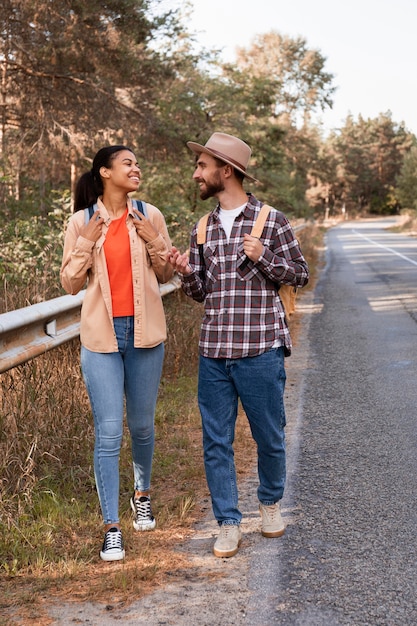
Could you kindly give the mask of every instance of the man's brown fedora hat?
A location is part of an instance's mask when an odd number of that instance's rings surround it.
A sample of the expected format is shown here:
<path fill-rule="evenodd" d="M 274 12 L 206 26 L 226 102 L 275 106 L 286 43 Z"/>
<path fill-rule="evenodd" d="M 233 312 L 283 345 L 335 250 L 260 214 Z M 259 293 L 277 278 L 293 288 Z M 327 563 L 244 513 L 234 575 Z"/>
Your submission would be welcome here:
<path fill-rule="evenodd" d="M 187 146 L 194 152 L 198 154 L 205 153 L 217 158 L 232 166 L 242 173 L 245 177 L 254 182 L 258 182 L 255 178 L 249 175 L 246 171 L 251 155 L 251 149 L 245 142 L 233 136 L 224 133 L 214 132 L 204 146 L 194 142 L 187 142 Z"/>

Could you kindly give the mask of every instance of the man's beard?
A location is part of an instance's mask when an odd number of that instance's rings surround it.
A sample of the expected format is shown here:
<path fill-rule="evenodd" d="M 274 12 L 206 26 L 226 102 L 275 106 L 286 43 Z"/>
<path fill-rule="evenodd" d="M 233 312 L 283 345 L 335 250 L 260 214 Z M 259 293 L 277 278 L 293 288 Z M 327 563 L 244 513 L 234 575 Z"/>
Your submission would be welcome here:
<path fill-rule="evenodd" d="M 200 198 L 203 200 L 213 197 L 220 192 L 224 191 L 224 185 L 221 180 L 220 176 L 217 171 L 213 176 L 213 178 L 211 182 L 204 181 L 205 187 L 200 189 Z"/>

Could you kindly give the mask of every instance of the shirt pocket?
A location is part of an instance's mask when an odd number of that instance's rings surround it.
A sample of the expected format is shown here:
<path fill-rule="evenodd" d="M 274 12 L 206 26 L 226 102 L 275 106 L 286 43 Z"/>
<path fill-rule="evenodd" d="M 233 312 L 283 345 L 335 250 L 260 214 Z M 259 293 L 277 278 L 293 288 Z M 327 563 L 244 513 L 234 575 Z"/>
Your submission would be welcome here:
<path fill-rule="evenodd" d="M 203 244 L 203 255 L 205 268 L 205 272 L 206 280 L 208 284 L 217 282 L 219 277 L 220 268 L 219 267 L 219 261 L 217 251 L 217 246 L 213 246 L 210 244 Z"/>

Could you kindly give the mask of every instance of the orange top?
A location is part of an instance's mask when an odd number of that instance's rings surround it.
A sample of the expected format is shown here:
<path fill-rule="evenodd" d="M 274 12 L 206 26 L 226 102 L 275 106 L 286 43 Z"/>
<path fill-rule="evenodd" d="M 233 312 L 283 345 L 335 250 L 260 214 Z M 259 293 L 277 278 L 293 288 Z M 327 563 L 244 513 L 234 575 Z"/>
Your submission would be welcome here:
<path fill-rule="evenodd" d="M 112 307 L 113 317 L 134 316 L 133 290 L 133 285 L 131 261 L 130 244 L 128 232 L 126 224 L 127 214 L 127 209 L 121 218 L 111 221 L 106 237 L 104 246 L 112 300 Z"/>

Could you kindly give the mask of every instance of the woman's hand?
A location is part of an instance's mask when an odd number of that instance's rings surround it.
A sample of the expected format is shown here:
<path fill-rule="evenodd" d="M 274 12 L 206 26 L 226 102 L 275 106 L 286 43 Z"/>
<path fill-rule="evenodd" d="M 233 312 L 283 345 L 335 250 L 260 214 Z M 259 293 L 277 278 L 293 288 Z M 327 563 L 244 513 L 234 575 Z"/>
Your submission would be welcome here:
<path fill-rule="evenodd" d="M 159 233 L 155 228 L 149 219 L 148 219 L 142 214 L 138 212 L 134 211 L 135 216 L 133 219 L 133 223 L 139 236 L 147 243 L 151 242 L 157 238 Z"/>
<path fill-rule="evenodd" d="M 98 209 L 93 215 L 87 224 L 83 225 L 80 230 L 80 235 L 86 239 L 95 242 L 99 239 L 102 233 L 102 227 L 103 219 L 100 215 Z"/>

